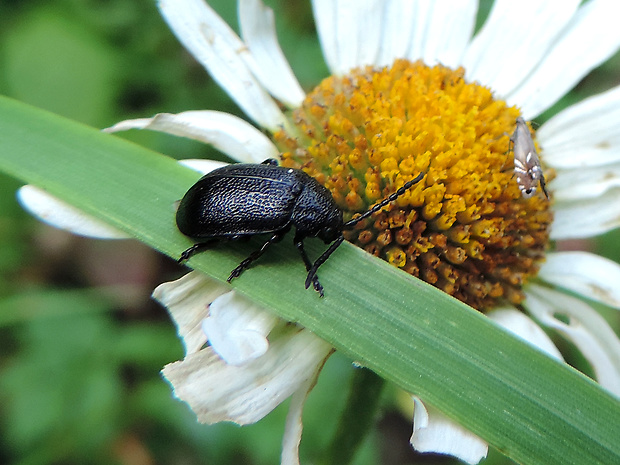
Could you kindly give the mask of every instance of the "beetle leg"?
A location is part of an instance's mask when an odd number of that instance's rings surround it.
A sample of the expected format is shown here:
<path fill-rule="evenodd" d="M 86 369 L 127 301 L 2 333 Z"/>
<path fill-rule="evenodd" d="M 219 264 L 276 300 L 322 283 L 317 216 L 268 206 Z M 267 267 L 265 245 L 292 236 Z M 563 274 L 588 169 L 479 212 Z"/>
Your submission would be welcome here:
<path fill-rule="evenodd" d="M 313 265 L 312 264 L 308 257 L 303 244 L 303 239 L 298 238 L 296 234 L 294 242 L 301 255 L 307 270 L 309 273 L 311 270 Z M 324 296 L 323 287 L 319 282 L 318 277 L 315 272 L 312 281 L 315 291 L 319 292 L 321 298 Z M 306 290 L 309 286 L 308 280 L 306 281 Z"/>
<path fill-rule="evenodd" d="M 182 252 L 181 257 L 176 262 L 181 263 L 188 259 L 195 254 L 212 246 L 218 240 L 210 240 L 210 241 L 198 243 L 195 244 L 189 248 Z"/>
<path fill-rule="evenodd" d="M 305 283 L 305 287 L 308 288 L 311 282 L 314 282 L 316 275 L 317 270 L 342 243 L 344 239 L 342 233 L 329 247 L 315 262 L 310 269 Z"/>
<path fill-rule="evenodd" d="M 259 258 L 272 243 L 277 242 L 286 234 L 287 230 L 283 231 L 280 231 L 274 234 L 269 240 L 264 243 L 260 249 L 253 252 L 234 269 L 231 273 L 227 280 L 229 282 L 233 279 L 240 276 L 243 271 L 248 268 L 251 263 Z"/>

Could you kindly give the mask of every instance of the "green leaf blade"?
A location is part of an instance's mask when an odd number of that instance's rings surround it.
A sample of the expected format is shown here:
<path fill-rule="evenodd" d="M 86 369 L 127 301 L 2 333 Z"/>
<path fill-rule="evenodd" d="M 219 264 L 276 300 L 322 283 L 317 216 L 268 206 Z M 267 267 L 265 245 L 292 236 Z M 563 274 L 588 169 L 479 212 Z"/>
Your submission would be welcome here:
<path fill-rule="evenodd" d="M 322 300 L 313 290 L 304 290 L 305 271 L 291 243 L 286 239 L 233 283 L 233 287 L 288 320 L 302 324 L 358 362 L 435 406 L 518 462 L 529 464 L 553 464 L 620 463 L 620 402 L 589 379 L 569 367 L 546 356 L 497 327 L 484 316 L 451 297 L 346 243 L 320 269 L 320 277 L 326 291 Z M 117 138 L 0 97 L 0 169 L 26 182 L 31 183 L 127 232 L 147 244 L 175 258 L 192 243 L 175 228 L 173 205 L 200 176 L 170 159 Z M 191 266 L 221 281 L 258 243 L 224 245 L 191 259 Z M 318 241 L 308 241 L 308 253 L 315 258 L 325 249 Z"/>

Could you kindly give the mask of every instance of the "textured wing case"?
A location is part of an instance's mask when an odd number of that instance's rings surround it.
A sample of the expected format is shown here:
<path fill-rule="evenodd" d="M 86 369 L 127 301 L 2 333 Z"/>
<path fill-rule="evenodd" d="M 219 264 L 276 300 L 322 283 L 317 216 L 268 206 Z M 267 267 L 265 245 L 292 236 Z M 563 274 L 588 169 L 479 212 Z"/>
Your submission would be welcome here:
<path fill-rule="evenodd" d="M 230 237 L 274 232 L 289 227 L 295 203 L 304 186 L 298 179 L 297 173 L 278 166 L 262 165 L 230 165 L 207 174 L 196 183 L 186 194 L 181 202 L 177 215 L 177 224 L 181 232 L 188 236 L 197 238 L 220 237 Z"/>

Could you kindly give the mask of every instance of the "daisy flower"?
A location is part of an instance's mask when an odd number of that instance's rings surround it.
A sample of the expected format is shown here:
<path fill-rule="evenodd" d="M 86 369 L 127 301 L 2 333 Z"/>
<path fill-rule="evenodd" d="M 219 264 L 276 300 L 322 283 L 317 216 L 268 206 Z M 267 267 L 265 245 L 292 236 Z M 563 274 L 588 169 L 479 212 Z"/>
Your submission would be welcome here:
<path fill-rule="evenodd" d="M 307 93 L 299 85 L 278 44 L 272 11 L 257 0 L 238 0 L 241 38 L 202 0 L 159 0 L 160 11 L 173 32 L 255 124 L 218 111 L 190 111 L 121 122 L 107 130 L 149 129 L 194 139 L 213 145 L 236 161 L 255 163 L 278 157 L 284 166 L 301 168 L 327 187 L 348 218 L 379 201 L 422 172 L 425 178 L 387 208 L 349 232 L 346 239 L 483 312 L 498 323 L 557 358 L 562 356 L 539 325 L 556 330 L 581 350 L 592 367 L 597 381 L 614 394 L 620 395 L 620 341 L 602 317 L 580 297 L 620 309 L 620 265 L 588 252 L 550 252 L 552 241 L 593 237 L 620 225 L 620 123 L 620 88 L 615 88 L 559 112 L 536 130 L 529 124 L 527 130 L 538 153 L 550 199 L 537 181 L 533 195 L 523 195 L 514 168 L 520 138 L 513 137 L 518 117 L 529 122 L 556 103 L 588 73 L 618 50 L 620 39 L 613 1 L 496 1 L 485 23 L 474 36 L 477 1 L 385 1 L 315 0 L 312 4 L 320 42 L 331 75 Z M 176 282 L 159 285 L 153 296 L 169 309 L 185 345 L 186 357 L 162 370 L 178 398 L 187 402 L 202 422 L 232 421 L 240 424 L 255 423 L 290 395 L 292 399 L 283 440 L 282 463 L 298 463 L 302 406 L 332 348 L 309 331 L 280 320 L 227 287 L 193 271 Z M 415 411 L 411 443 L 417 451 L 450 454 L 475 464 L 487 454 L 487 444 L 414 397 Z M 21 193 L 25 206 L 61 227 L 74 227 L 57 206 L 44 208 L 43 195 L 28 188 Z M 185 164 L 203 173 L 215 168 L 213 162 L 191 160 Z"/>

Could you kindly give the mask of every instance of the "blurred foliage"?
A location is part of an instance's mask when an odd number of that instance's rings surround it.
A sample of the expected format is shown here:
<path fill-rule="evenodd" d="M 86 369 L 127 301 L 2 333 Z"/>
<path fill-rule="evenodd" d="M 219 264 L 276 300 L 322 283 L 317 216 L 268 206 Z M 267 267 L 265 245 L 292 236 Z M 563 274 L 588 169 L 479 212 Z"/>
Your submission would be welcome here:
<path fill-rule="evenodd" d="M 103 244 L 74 237 L 36 222 L 20 209 L 13 195 L 20 184 L 0 174 L 0 428 L 0 463 L 35 464 L 269 464 L 278 463 L 287 402 L 258 424 L 242 428 L 228 424 L 201 426 L 186 406 L 172 398 L 170 387 L 158 376 L 162 366 L 181 357 L 183 351 L 165 311 L 148 298 L 156 284 L 181 276 L 184 271 L 170 260 L 129 240 Z M 154 2 L 137 0 L 27 0 L 0 2 L 0 93 L 96 127 L 105 127 L 123 119 L 195 109 L 214 109 L 244 116 L 179 43 L 159 15 Z M 304 89 L 309 89 L 328 74 L 315 33 L 310 2 L 272 0 L 281 45 Z M 342 388 L 351 376 L 350 362 L 337 354 L 330 359 L 305 407 L 302 459 L 314 457 L 328 445 L 347 394 Z M 359 464 L 456 463 L 450 459 L 415 455 L 407 445 L 412 426 L 393 388 L 384 393 L 384 413 L 354 463 Z M 206 157 L 226 160 L 225 156 L 201 144 L 148 131 L 132 131 L 121 136 L 177 158 Z M 576 89 L 542 117 L 540 123 L 561 108 L 619 83 L 620 57 L 616 56 L 587 77 Z M 585 246 L 617 261 L 620 257 L 619 232 L 611 232 Z M 209 3 L 237 30 L 235 1 L 220 0 Z M 502 455 L 491 450 L 487 464 L 506 463 Z M 478 24 L 486 17 L 491 1 L 482 1 Z"/>

